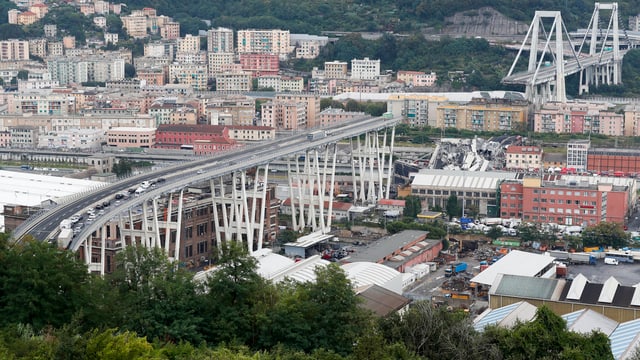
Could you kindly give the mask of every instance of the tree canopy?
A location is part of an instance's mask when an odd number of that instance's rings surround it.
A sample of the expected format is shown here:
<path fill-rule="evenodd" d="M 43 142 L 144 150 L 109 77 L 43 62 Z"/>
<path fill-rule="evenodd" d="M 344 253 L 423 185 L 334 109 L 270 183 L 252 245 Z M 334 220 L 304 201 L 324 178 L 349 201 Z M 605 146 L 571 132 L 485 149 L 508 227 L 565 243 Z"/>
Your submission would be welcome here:
<path fill-rule="evenodd" d="M 583 245 L 589 247 L 589 246 L 608 247 L 621 248 L 626 246 L 629 244 L 630 236 L 626 233 L 621 225 L 617 223 L 603 221 L 596 225 L 588 227 L 582 232 L 582 239 Z"/>

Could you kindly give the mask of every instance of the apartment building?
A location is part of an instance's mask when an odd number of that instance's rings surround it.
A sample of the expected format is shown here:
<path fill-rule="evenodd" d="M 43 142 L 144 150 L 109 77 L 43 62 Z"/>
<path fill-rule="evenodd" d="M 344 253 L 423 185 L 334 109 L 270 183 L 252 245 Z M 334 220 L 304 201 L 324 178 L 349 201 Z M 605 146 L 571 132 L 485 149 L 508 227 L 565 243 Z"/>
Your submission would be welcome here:
<path fill-rule="evenodd" d="M 166 78 L 165 78 L 167 74 L 160 68 L 147 68 L 141 69 L 136 71 L 136 77 L 140 80 L 145 82 L 145 85 L 154 86 L 161 86 L 166 84 Z"/>
<path fill-rule="evenodd" d="M 160 34 L 163 39 L 168 40 L 172 40 L 179 39 L 180 37 L 180 24 L 177 22 L 167 22 L 160 27 Z"/>
<path fill-rule="evenodd" d="M 544 107 L 534 113 L 534 129 L 536 132 L 551 133 L 566 133 L 587 134 L 592 133 L 613 136 L 620 136 L 633 127 L 627 126 L 625 115 L 619 114 L 608 110 L 607 104 L 601 104 L 578 102 L 574 102 L 560 103 L 552 102 L 544 105 Z"/>
<path fill-rule="evenodd" d="M 368 116 L 365 112 L 346 111 L 342 109 L 329 108 L 331 107 L 325 109 L 320 112 L 319 121 L 319 125 L 322 127 L 333 125 L 353 120 L 359 118 Z"/>
<path fill-rule="evenodd" d="M 215 75 L 216 83 L 216 91 L 230 91 L 234 92 L 245 91 L 250 91 L 252 87 L 252 78 L 250 72 L 238 71 L 232 72 L 223 72 Z"/>
<path fill-rule="evenodd" d="M 30 25 L 38 21 L 38 18 L 36 14 L 30 11 L 26 11 L 18 14 L 17 15 L 17 24 L 20 25 Z"/>
<path fill-rule="evenodd" d="M 265 89 L 270 88 L 277 92 L 300 92 L 304 91 L 304 79 L 301 77 L 289 77 L 277 75 L 265 75 L 257 78 L 258 85 L 258 89 Z"/>
<path fill-rule="evenodd" d="M 520 146 L 510 145 L 505 152 L 505 162 L 506 160 L 505 168 L 508 170 L 535 170 L 542 169 L 543 149 L 537 146 Z"/>
<path fill-rule="evenodd" d="M 209 29 L 207 32 L 207 51 L 210 53 L 234 53 L 234 35 L 233 30 L 227 28 L 219 27 L 215 29 Z"/>
<path fill-rule="evenodd" d="M 380 60 L 371 60 L 366 57 L 363 59 L 353 59 L 351 62 L 351 80 L 374 80 L 380 76 Z"/>
<path fill-rule="evenodd" d="M 229 130 L 229 138 L 238 141 L 256 141 L 271 140 L 275 139 L 275 129 L 271 127 L 261 126 L 226 126 Z"/>
<path fill-rule="evenodd" d="M 239 30 L 237 33 L 238 38 L 237 43 L 237 52 L 241 54 L 248 53 L 275 54 L 279 56 L 283 60 L 287 58 L 290 51 L 290 34 L 289 30 L 259 30 L 252 29 L 248 30 Z"/>
<path fill-rule="evenodd" d="M 125 78 L 124 70 L 125 64 L 125 59 L 116 56 L 92 55 L 91 56 L 73 57 L 60 57 L 52 58 L 47 61 L 47 68 L 53 80 L 58 82 L 62 85 L 66 85 L 72 83 L 95 82 L 104 82 L 112 80 L 121 80 Z"/>
<path fill-rule="evenodd" d="M 237 142 L 229 138 L 229 130 L 226 126 L 204 125 L 181 125 L 163 124 L 158 126 L 156 138 L 156 148 L 171 149 L 193 149 L 195 154 L 201 155 L 214 153 L 231 149 L 238 146 Z"/>
<path fill-rule="evenodd" d="M 541 223 L 554 223 L 571 226 L 593 226 L 603 221 L 624 223 L 628 210 L 629 187 L 596 181 L 557 179 L 525 178 L 519 182 L 509 181 L 500 184 L 501 195 L 500 214 L 503 218 L 518 218 L 528 222 Z"/>
<path fill-rule="evenodd" d="M 316 127 L 318 124 L 319 115 L 320 111 L 320 96 L 313 94 L 276 94 L 275 102 L 280 101 L 303 103 L 305 106 L 306 119 L 305 121 L 306 127 Z"/>
<path fill-rule="evenodd" d="M 208 66 L 209 78 L 215 78 L 217 74 L 224 72 L 224 68 L 234 63 L 235 59 L 235 53 L 227 53 L 207 52 L 207 62 Z"/>
<path fill-rule="evenodd" d="M 430 87 L 436 84 L 437 78 L 437 74 L 434 72 L 428 73 L 416 71 L 410 71 L 400 70 L 397 74 L 397 80 L 404 82 L 407 86 L 414 87 Z"/>
<path fill-rule="evenodd" d="M 167 58 L 172 60 L 175 56 L 176 49 L 176 45 L 174 42 L 164 41 L 157 41 L 153 42 L 150 42 L 144 45 L 144 57 L 157 58 Z"/>
<path fill-rule="evenodd" d="M 59 57 L 64 55 L 64 47 L 62 42 L 61 41 L 57 41 L 55 42 L 48 42 L 47 45 L 47 51 L 49 56 L 54 57 Z"/>
<path fill-rule="evenodd" d="M 123 26 L 126 30 L 128 35 L 135 38 L 143 38 L 147 37 L 147 20 L 145 16 L 139 16 L 130 15 L 126 16 L 122 16 L 121 18 Z"/>
<path fill-rule="evenodd" d="M 104 40 L 106 44 L 109 44 L 110 43 L 115 45 L 118 44 L 119 38 L 119 34 L 115 33 L 111 33 L 105 32 L 104 35 Z"/>
<path fill-rule="evenodd" d="M 200 37 L 188 34 L 183 38 L 177 38 L 177 52 L 188 53 L 195 53 L 200 51 Z"/>
<path fill-rule="evenodd" d="M 114 127 L 106 131 L 107 140 L 107 144 L 109 147 L 122 148 L 152 148 L 156 143 L 156 128 L 121 127 Z"/>
<path fill-rule="evenodd" d="M 442 105 L 437 108 L 437 115 L 436 126 L 440 128 L 453 128 L 477 131 L 510 131 L 517 128 L 524 128 L 527 117 L 527 106 L 512 106 L 494 107 L 493 105 L 471 104 L 458 104 Z"/>
<path fill-rule="evenodd" d="M 7 113 L 12 114 L 52 115 L 65 115 L 69 113 L 69 107 L 72 102 L 66 94 L 39 92 L 23 92 L 21 93 L 15 93 L 8 98 L 8 102 Z"/>
<path fill-rule="evenodd" d="M 347 79 L 348 75 L 348 65 L 346 62 L 336 61 L 329 62 L 324 62 L 324 79 Z"/>
<path fill-rule="evenodd" d="M 394 117 L 402 116 L 405 122 L 411 126 L 415 126 L 419 127 L 428 126 L 434 127 L 438 126 L 438 107 L 448 104 L 449 100 L 445 97 L 425 94 L 390 94 L 387 100 L 387 111 L 392 113 Z"/>
<path fill-rule="evenodd" d="M 290 130 L 303 129 L 307 127 L 307 106 L 304 102 L 300 102 L 292 100 L 277 100 L 263 104 L 261 105 L 261 122 L 262 126 L 272 127 L 278 130 Z"/>
<path fill-rule="evenodd" d="M 38 148 L 53 149 L 67 149 L 90 150 L 98 150 L 101 148 L 102 144 L 107 142 L 106 132 L 101 129 L 70 129 L 59 132 L 53 132 L 41 133 L 38 138 Z"/>
<path fill-rule="evenodd" d="M 57 35 L 57 25 L 55 24 L 45 24 L 44 27 L 44 33 L 46 38 L 55 38 Z"/>
<path fill-rule="evenodd" d="M 255 111 L 255 99 L 243 96 L 229 96 L 222 98 L 217 98 L 209 99 L 204 111 L 209 124 L 214 125 L 218 125 L 249 126 L 254 125 Z"/>
<path fill-rule="evenodd" d="M 577 172 L 583 172 L 587 171 L 588 151 L 591 145 L 589 140 L 570 140 L 567 144 L 567 168 L 572 169 Z"/>
<path fill-rule="evenodd" d="M 239 57 L 241 67 L 243 71 L 247 71 L 251 73 L 252 77 L 257 77 L 265 75 L 277 75 L 279 71 L 279 60 L 277 54 L 263 54 L 240 54 Z"/>
<path fill-rule="evenodd" d="M 171 83 L 182 84 L 190 86 L 195 90 L 207 90 L 208 73 L 206 64 L 189 64 L 176 63 L 169 65 L 169 79 Z"/>
<path fill-rule="evenodd" d="M 313 59 L 317 57 L 320 53 L 320 49 L 328 43 L 329 39 L 327 36 L 320 36 L 304 34 L 290 34 L 290 43 L 291 47 L 295 48 L 295 58 L 300 59 Z"/>
<path fill-rule="evenodd" d="M 630 104 L 625 106 L 624 111 L 624 136 L 640 136 L 640 104 Z"/>
<path fill-rule="evenodd" d="M 10 135 L 10 140 L 11 148 L 15 148 L 34 149 L 37 147 L 37 143 L 39 134 L 39 128 L 32 126 L 13 126 L 8 128 Z"/>
<path fill-rule="evenodd" d="M 30 6 L 28 9 L 31 12 L 33 12 L 38 20 L 43 18 L 48 12 L 48 10 L 49 10 L 47 5 L 43 3 L 38 3 Z"/>
<path fill-rule="evenodd" d="M 29 41 L 25 41 L 21 40 L 12 39 L 10 40 L 6 40 L 0 41 L 0 61 L 25 60 L 29 60 L 30 48 Z"/>

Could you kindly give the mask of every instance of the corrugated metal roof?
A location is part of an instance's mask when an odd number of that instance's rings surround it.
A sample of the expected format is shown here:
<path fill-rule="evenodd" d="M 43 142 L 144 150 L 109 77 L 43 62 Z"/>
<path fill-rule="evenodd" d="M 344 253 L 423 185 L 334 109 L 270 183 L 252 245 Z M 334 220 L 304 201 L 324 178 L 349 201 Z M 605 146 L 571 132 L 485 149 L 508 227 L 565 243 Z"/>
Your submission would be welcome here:
<path fill-rule="evenodd" d="M 578 274 L 573 280 L 571 286 L 567 295 L 566 299 L 574 300 L 578 300 L 580 299 L 585 286 L 588 280 L 584 275 Z"/>
<path fill-rule="evenodd" d="M 566 320 L 568 330 L 584 334 L 589 334 L 593 331 L 600 331 L 608 336 L 615 330 L 618 325 L 618 322 L 601 314 L 589 309 L 584 309 L 572 313 L 563 315 L 562 318 Z"/>
<path fill-rule="evenodd" d="M 554 261 L 553 257 L 530 253 L 517 250 L 513 250 L 473 278 L 470 281 L 486 285 L 492 285 L 498 274 L 505 274 L 527 276 L 534 276 L 548 265 Z"/>
<path fill-rule="evenodd" d="M 628 322 L 622 323 L 616 328 L 610 336 L 611 348 L 613 355 L 615 359 L 622 359 L 626 352 L 634 350 L 638 342 L 638 338 L 640 334 L 640 319 L 636 319 Z"/>
<path fill-rule="evenodd" d="M 514 275 L 500 274 L 496 279 L 497 284 L 494 283 L 491 293 L 509 296 L 529 298 L 546 299 L 551 299 L 558 285 L 558 279 L 549 279 L 537 277 L 521 276 Z"/>
<path fill-rule="evenodd" d="M 617 290 L 620 283 L 612 276 L 607 279 L 604 285 L 599 297 L 598 302 L 608 303 L 612 302 Z"/>
<path fill-rule="evenodd" d="M 348 277 L 353 283 L 355 287 L 359 287 L 368 285 L 375 284 L 391 291 L 398 292 L 402 287 L 401 281 L 402 278 L 401 273 L 387 266 L 381 264 L 370 262 L 355 262 L 342 265 L 342 267 Z M 389 284 L 393 282 L 398 282 L 395 284 Z"/>
<path fill-rule="evenodd" d="M 429 169 L 423 169 L 416 173 L 412 182 L 412 186 L 422 187 L 467 189 L 470 191 L 477 190 L 481 191 L 486 190 L 495 190 L 500 181 L 508 179 L 515 179 L 518 173 L 506 172 L 484 172 L 464 171 Z"/>
<path fill-rule="evenodd" d="M 522 301 L 500 308 L 483 312 L 474 322 L 474 328 L 478 331 L 483 331 L 486 326 L 495 325 L 506 327 L 511 327 L 518 322 L 528 321 L 532 320 L 535 316 L 537 309 L 535 306 L 527 302 Z"/>

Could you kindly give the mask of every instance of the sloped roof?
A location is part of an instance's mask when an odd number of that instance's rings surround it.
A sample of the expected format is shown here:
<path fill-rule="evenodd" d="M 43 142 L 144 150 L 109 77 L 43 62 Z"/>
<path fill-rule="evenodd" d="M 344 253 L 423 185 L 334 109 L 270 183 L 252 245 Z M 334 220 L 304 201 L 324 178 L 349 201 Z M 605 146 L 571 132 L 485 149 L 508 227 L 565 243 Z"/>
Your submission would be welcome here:
<path fill-rule="evenodd" d="M 573 300 L 579 300 L 581 297 L 585 286 L 588 282 L 588 280 L 583 274 L 578 274 L 573 280 L 569 289 L 566 299 Z"/>
<path fill-rule="evenodd" d="M 622 323 L 616 328 L 610 336 L 611 348 L 613 355 L 615 359 L 622 359 L 633 352 L 639 341 L 640 333 L 640 319 L 634 320 Z"/>
<path fill-rule="evenodd" d="M 554 261 L 553 257 L 530 253 L 517 250 L 513 250 L 473 278 L 470 281 L 486 285 L 493 285 L 498 274 L 503 274 L 527 276 L 534 276 L 547 266 Z"/>
<path fill-rule="evenodd" d="M 402 274 L 396 270 L 384 265 L 372 262 L 354 262 L 342 265 L 342 267 L 349 279 L 353 282 L 355 287 L 359 287 L 374 284 L 385 288 L 391 291 L 401 291 L 402 285 Z M 392 282 L 396 282 L 395 286 L 393 286 Z"/>
<path fill-rule="evenodd" d="M 567 328 L 572 331 L 584 334 L 589 334 L 593 331 L 600 331 L 608 336 L 615 330 L 619 323 L 612 319 L 590 309 L 583 309 L 567 314 L 561 316 L 567 323 Z"/>
<path fill-rule="evenodd" d="M 598 302 L 612 303 L 617 290 L 620 284 L 613 276 L 610 276 L 604 284 L 603 288 L 598 299 Z"/>
<path fill-rule="evenodd" d="M 371 284 L 362 288 L 357 290 L 357 296 L 363 299 L 364 301 L 361 306 L 372 311 L 379 316 L 385 316 L 390 314 L 395 311 L 400 310 L 410 302 L 408 298 L 389 290 L 375 284 Z"/>
<path fill-rule="evenodd" d="M 492 294 L 529 298 L 546 299 L 553 299 L 555 294 L 555 298 L 559 298 L 559 295 L 564 284 L 564 280 L 542 278 L 538 277 L 523 276 L 504 274 L 498 274 L 490 292 Z"/>
<path fill-rule="evenodd" d="M 510 327 L 514 325 L 519 321 L 528 321 L 534 318 L 537 308 L 533 305 L 525 301 L 521 301 L 513 304 L 496 309 L 487 309 L 474 320 L 474 328 L 478 331 L 483 331 L 487 326 L 494 325 L 505 327 Z"/>

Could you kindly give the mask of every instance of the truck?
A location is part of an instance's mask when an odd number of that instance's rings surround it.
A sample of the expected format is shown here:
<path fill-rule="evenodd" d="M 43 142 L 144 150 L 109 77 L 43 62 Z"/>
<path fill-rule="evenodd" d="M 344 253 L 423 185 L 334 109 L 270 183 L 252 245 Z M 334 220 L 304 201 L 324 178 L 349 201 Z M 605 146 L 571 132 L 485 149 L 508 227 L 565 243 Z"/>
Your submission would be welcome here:
<path fill-rule="evenodd" d="M 307 139 L 310 141 L 312 141 L 320 139 L 326 137 L 326 132 L 323 130 L 318 130 L 312 132 L 307 135 Z"/>
<path fill-rule="evenodd" d="M 563 251 L 550 250 L 548 253 L 550 256 L 554 257 L 559 261 L 565 261 L 572 264 L 585 264 L 594 265 L 597 263 L 597 259 L 594 255 L 589 253 L 579 252 L 574 253 Z"/>
<path fill-rule="evenodd" d="M 467 263 L 463 262 L 452 264 L 451 264 L 449 268 L 445 269 L 445 277 L 450 277 L 452 276 L 466 271 L 467 267 Z"/>

